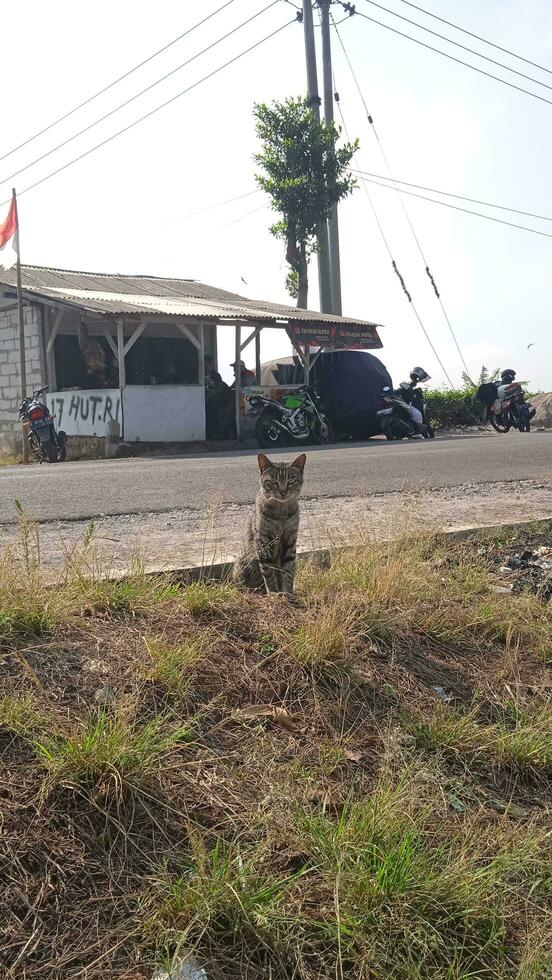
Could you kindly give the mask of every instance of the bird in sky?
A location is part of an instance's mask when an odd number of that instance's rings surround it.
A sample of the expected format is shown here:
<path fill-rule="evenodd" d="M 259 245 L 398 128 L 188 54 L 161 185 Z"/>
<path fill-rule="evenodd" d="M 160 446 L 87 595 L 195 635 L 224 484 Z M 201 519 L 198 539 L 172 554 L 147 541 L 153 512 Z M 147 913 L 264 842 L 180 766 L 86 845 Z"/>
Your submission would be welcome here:
<path fill-rule="evenodd" d="M 240 276 L 242 282 L 246 285 L 248 285 L 248 284 L 242 275 L 241 278 Z"/>
<path fill-rule="evenodd" d="M 527 344 L 527 350 L 529 350 L 533 345 L 534 347 L 534 342 Z"/>

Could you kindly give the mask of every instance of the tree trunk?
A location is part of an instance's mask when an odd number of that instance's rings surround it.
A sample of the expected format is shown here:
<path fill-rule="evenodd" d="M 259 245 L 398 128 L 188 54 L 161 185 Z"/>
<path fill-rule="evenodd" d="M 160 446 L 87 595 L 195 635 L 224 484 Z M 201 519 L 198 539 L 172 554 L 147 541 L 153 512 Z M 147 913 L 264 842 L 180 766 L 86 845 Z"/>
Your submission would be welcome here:
<path fill-rule="evenodd" d="M 306 247 L 304 243 L 297 243 L 292 237 L 287 241 L 286 260 L 291 267 L 297 274 L 297 308 L 302 309 L 306 309 L 308 300 L 308 263 L 306 253 Z"/>
<path fill-rule="evenodd" d="M 308 274 L 306 261 L 304 261 L 298 270 L 298 281 L 297 308 L 302 309 L 307 309 L 308 303 Z"/>

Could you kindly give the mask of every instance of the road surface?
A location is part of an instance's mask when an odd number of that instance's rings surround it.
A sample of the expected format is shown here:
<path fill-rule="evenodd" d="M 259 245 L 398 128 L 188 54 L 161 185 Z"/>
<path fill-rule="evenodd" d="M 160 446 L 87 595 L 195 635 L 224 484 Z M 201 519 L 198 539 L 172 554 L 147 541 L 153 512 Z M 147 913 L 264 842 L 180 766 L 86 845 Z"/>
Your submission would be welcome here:
<path fill-rule="evenodd" d="M 256 452 L 249 451 L 225 454 L 83 462 L 36 466 L 0 468 L 0 524 L 15 523 L 14 499 L 20 500 L 24 507 L 40 521 L 85 520 L 101 516 L 166 512 L 178 510 L 202 509 L 206 506 L 249 503 L 254 499 L 257 483 Z M 407 490 L 459 487 L 463 485 L 552 479 L 552 433 L 510 434 L 503 436 L 484 435 L 399 443 L 381 441 L 308 450 L 304 492 L 305 499 L 355 497 Z M 294 450 L 273 453 L 289 460 Z"/>
<path fill-rule="evenodd" d="M 166 569 L 231 560 L 240 549 L 245 521 L 257 489 L 257 466 L 254 451 L 228 454 L 76 463 L 28 468 L 21 467 L 0 469 L 0 549 L 8 545 L 14 558 L 19 552 L 14 499 L 40 521 L 41 560 L 47 573 L 55 576 L 70 554 L 75 558 L 93 534 L 85 556 L 92 555 L 95 569 L 124 574 L 137 556 L 149 568 Z M 527 435 L 464 437 L 393 445 L 382 441 L 309 450 L 301 515 L 299 549 L 306 550 L 387 537 L 422 528 L 451 529 L 552 517 L 552 435 L 538 433 Z M 277 455 L 290 459 L 289 451 Z"/>

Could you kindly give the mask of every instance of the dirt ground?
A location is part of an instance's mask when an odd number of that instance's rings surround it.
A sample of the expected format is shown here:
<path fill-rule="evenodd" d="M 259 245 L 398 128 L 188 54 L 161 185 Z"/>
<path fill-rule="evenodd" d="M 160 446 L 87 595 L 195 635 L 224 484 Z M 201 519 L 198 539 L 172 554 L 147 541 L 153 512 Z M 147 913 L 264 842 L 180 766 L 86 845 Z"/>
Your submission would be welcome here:
<path fill-rule="evenodd" d="M 420 527 L 450 530 L 552 518 L 552 482 L 517 481 L 512 483 L 469 484 L 440 490 L 425 491 L 418 494 L 405 492 L 376 495 L 303 500 L 299 548 L 303 551 L 375 538 L 381 540 Z M 233 559 L 239 549 L 245 521 L 250 505 L 229 504 L 202 508 L 187 508 L 161 514 L 128 515 L 100 518 L 92 525 L 84 521 L 43 523 L 40 528 L 41 554 L 44 566 L 53 570 L 62 565 L 65 558 L 91 534 L 96 550 L 114 571 L 124 571 L 138 555 L 150 568 L 166 569 L 216 563 Z M 17 528 L 3 525 L 0 529 L 0 549 L 4 548 L 17 537 Z"/>

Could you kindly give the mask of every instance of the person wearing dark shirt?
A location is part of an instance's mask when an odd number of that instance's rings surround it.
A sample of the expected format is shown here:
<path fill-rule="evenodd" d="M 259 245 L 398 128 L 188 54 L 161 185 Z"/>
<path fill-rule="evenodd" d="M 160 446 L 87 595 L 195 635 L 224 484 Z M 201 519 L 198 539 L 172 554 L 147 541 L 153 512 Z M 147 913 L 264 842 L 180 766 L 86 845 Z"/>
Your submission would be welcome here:
<path fill-rule="evenodd" d="M 211 356 L 207 354 L 204 358 L 205 380 L 205 387 L 208 391 L 224 385 L 222 378 L 219 372 L 214 369 L 213 360 Z"/>

